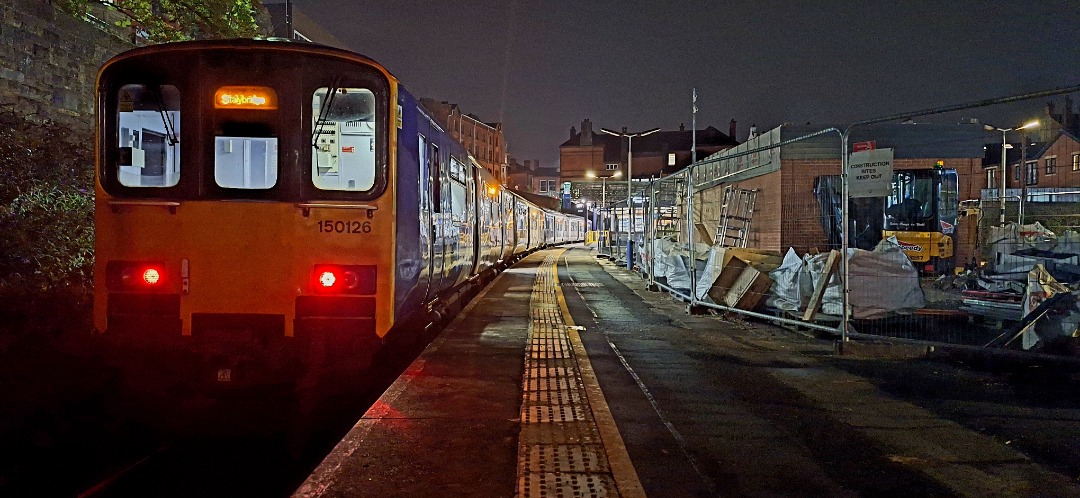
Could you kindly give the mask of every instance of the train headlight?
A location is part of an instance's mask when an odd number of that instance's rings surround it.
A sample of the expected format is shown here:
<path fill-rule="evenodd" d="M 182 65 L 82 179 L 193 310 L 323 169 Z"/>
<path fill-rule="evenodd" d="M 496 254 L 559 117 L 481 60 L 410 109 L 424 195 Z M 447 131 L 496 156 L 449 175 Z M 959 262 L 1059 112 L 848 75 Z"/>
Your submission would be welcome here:
<path fill-rule="evenodd" d="M 324 271 L 319 275 L 318 279 L 320 284 L 325 288 L 332 288 L 337 281 L 336 275 L 331 271 Z"/>

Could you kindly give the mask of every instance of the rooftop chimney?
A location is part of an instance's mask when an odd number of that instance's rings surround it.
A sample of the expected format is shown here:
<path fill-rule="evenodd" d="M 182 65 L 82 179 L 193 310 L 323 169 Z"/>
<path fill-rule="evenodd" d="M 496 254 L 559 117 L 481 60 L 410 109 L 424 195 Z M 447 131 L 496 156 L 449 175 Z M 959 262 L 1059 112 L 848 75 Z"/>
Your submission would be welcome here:
<path fill-rule="evenodd" d="M 1074 124 L 1073 103 L 1071 97 L 1067 95 L 1064 99 L 1065 104 L 1062 116 L 1062 126 L 1067 130 L 1071 128 Z"/>
<path fill-rule="evenodd" d="M 585 146 L 591 146 L 593 143 L 593 136 L 591 120 L 586 119 L 581 122 L 582 129 L 581 136 L 580 145 Z"/>
<path fill-rule="evenodd" d="M 680 123 L 679 130 L 680 131 L 685 131 L 685 128 L 684 123 Z"/>
<path fill-rule="evenodd" d="M 1046 112 L 1048 117 L 1054 118 L 1054 110 L 1055 110 L 1053 101 L 1051 101 L 1046 103 Z"/>
<path fill-rule="evenodd" d="M 735 139 L 737 128 L 737 124 L 736 120 L 732 119 L 729 124 L 729 136 L 733 139 Z"/>

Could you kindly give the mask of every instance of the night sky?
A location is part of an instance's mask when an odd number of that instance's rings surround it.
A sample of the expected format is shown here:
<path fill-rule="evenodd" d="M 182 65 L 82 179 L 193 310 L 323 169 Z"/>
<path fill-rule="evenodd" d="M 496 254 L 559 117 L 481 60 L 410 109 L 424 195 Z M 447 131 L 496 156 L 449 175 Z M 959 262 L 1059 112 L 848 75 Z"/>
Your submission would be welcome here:
<path fill-rule="evenodd" d="M 738 140 L 744 141 L 751 122 L 762 132 L 783 123 L 843 124 L 890 114 L 1080 84 L 1080 0 L 996 1 L 815 1 L 797 2 L 746 0 L 740 2 L 600 1 L 419 1 L 293 0 L 296 7 L 355 50 L 385 64 L 414 95 L 455 102 L 487 122 L 503 121 L 510 155 L 520 160 L 539 159 L 544 166 L 558 165 L 558 147 L 586 117 L 599 127 L 638 131 L 654 127 L 676 130 L 681 123 L 691 127 L 691 88 L 698 88 L 698 128 L 711 125 L 727 133 L 729 120 L 738 120 Z M 1026 102 L 917 119 L 926 123 L 975 118 L 1006 128 L 1043 114 L 1047 97 Z M 1063 97 L 1055 98 L 1060 113 Z"/>

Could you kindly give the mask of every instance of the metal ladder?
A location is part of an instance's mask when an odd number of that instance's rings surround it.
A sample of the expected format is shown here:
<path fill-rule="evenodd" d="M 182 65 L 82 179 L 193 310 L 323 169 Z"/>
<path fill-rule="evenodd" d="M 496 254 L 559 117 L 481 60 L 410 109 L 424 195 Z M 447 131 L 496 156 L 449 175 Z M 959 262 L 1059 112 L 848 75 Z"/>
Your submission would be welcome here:
<path fill-rule="evenodd" d="M 668 237 L 678 238 L 685 223 L 685 205 L 682 201 L 685 197 L 685 180 L 673 180 L 674 186 L 660 189 L 655 195 L 655 208 L 657 213 L 654 222 L 656 239 Z"/>
<path fill-rule="evenodd" d="M 751 227 L 757 190 L 740 189 L 730 186 L 725 186 L 722 206 L 716 233 L 715 243 L 723 247 L 738 247 L 743 248 L 747 247 L 748 237 Z"/>

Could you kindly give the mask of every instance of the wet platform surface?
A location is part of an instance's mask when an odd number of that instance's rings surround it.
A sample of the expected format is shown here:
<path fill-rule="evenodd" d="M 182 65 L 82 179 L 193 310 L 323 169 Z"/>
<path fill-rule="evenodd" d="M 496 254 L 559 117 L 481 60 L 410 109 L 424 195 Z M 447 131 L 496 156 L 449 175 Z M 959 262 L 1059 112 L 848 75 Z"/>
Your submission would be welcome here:
<path fill-rule="evenodd" d="M 535 252 L 498 277 L 425 351 L 365 415 L 297 491 L 294 496 L 653 496 L 1080 496 L 1077 479 L 1042 465 L 1010 446 L 878 389 L 871 381 L 839 368 L 832 361 L 833 343 L 774 327 L 715 316 L 686 315 L 684 305 L 661 293 L 649 293 L 638 275 L 596 260 L 586 247 Z M 1056 416 L 1075 429 L 1080 416 L 1071 411 Z"/>

